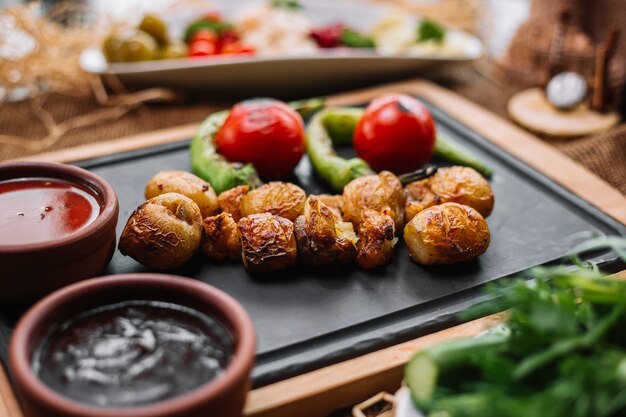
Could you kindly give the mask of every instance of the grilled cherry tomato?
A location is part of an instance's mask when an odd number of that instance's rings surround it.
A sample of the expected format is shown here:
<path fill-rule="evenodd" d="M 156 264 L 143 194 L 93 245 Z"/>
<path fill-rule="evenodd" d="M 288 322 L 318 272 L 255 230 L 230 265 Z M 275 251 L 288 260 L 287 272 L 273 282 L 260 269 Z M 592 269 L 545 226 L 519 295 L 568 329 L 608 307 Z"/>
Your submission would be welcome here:
<path fill-rule="evenodd" d="M 220 53 L 225 55 L 232 54 L 240 55 L 243 54 L 252 54 L 255 52 L 254 48 L 238 42 L 234 42 L 236 43 L 231 43 L 227 44 L 221 49 Z"/>
<path fill-rule="evenodd" d="M 431 115 L 425 106 L 418 100 L 407 95 L 399 94 L 388 94 L 373 100 L 366 109 L 354 132 L 354 146 L 359 157 L 367 161 L 374 170 L 389 170 L 398 174 L 414 171 L 419 168 L 431 159 L 434 149 L 436 135 L 435 130 L 435 124 Z"/>
<path fill-rule="evenodd" d="M 341 42 L 341 37 L 345 27 L 342 23 L 336 23 L 328 26 L 316 28 L 310 33 L 310 37 L 315 41 L 320 48 L 333 48 L 339 46 Z"/>
<path fill-rule="evenodd" d="M 191 39 L 189 45 L 189 56 L 205 56 L 214 55 L 218 53 L 218 38 L 216 34 L 212 31 L 207 29 L 201 29 L 196 32 Z"/>
<path fill-rule="evenodd" d="M 260 176 L 265 179 L 275 179 L 282 178 L 291 174 L 304 153 L 304 124 L 299 114 L 285 103 L 269 99 L 255 99 L 241 102 L 233 107 L 223 125 L 216 135 L 215 142 L 218 152 L 229 160 L 234 162 L 251 163 L 257 170 Z"/>
<path fill-rule="evenodd" d="M 204 41 L 197 41 L 191 43 L 189 47 L 189 53 L 188 51 L 189 56 L 194 57 L 215 55 L 217 53 L 216 44 Z"/>

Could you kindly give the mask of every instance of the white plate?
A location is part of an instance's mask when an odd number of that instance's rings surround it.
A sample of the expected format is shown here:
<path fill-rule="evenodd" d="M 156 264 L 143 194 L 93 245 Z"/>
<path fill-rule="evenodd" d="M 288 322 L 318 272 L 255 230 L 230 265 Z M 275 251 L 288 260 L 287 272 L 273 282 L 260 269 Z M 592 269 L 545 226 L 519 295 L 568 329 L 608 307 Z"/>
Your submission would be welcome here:
<path fill-rule="evenodd" d="M 258 56 L 219 56 L 203 58 L 189 58 L 123 63 L 107 63 L 98 45 L 88 49 L 81 55 L 81 65 L 86 71 L 99 74 L 112 74 L 128 85 L 151 86 L 165 86 L 194 91 L 207 91 L 248 95 L 313 95 L 340 89 L 346 89 L 356 85 L 423 74 L 426 69 L 470 61 L 482 55 L 482 45 L 476 37 L 450 28 L 448 35 L 463 39 L 463 54 L 457 57 L 418 56 L 382 56 L 372 50 L 341 48 L 322 50 L 314 55 L 270 57 Z M 385 14 L 390 13 L 389 8 L 372 5 L 358 7 L 348 2 L 329 3 L 310 0 L 302 2 L 308 17 L 317 26 L 339 21 L 363 31 L 369 31 Z M 167 20 L 172 33 L 181 33 L 185 25 L 199 16 L 206 10 L 190 10 Z M 231 7 L 212 8 L 231 17 L 235 9 Z"/>

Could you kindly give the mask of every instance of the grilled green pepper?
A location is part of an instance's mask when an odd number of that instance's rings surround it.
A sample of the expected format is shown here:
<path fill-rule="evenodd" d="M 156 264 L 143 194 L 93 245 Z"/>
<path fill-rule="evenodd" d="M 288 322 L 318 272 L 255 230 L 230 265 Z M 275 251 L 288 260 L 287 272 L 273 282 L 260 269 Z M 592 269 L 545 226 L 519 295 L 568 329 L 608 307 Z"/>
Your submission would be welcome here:
<path fill-rule="evenodd" d="M 319 175 L 339 191 L 350 181 L 360 176 L 369 174 L 373 172 L 367 163 L 359 158 L 346 159 L 338 157 L 332 145 L 346 145 L 352 143 L 354 131 L 359 120 L 364 113 L 364 109 L 352 107 L 336 107 L 323 110 L 313 117 L 307 128 L 307 152 L 312 163 Z M 434 156 L 444 159 L 453 163 L 474 168 L 486 177 L 491 177 L 493 170 L 461 147 L 443 136 L 438 136 L 435 145 Z"/>
<path fill-rule="evenodd" d="M 367 163 L 359 158 L 346 159 L 337 155 L 333 147 L 334 143 L 352 143 L 352 133 L 360 117 L 358 109 L 330 108 L 321 111 L 314 116 L 307 127 L 306 150 L 311 162 L 318 174 L 334 188 L 339 191 L 351 181 L 362 176 L 374 173 Z"/>
<path fill-rule="evenodd" d="M 217 151 L 214 144 L 215 136 L 219 129 L 223 124 L 228 114 L 228 110 L 214 113 L 207 117 L 198 129 L 192 141 L 190 149 L 191 164 L 193 173 L 210 183 L 217 194 L 239 185 L 248 185 L 253 187 L 261 185 L 262 183 L 254 167 L 250 164 L 233 163 L 228 161 L 222 156 Z"/>
<path fill-rule="evenodd" d="M 227 118 L 230 111 L 226 110 L 211 114 L 200 125 L 190 145 L 190 155 L 193 172 L 211 184 L 217 194 L 239 185 L 247 185 L 253 187 L 261 185 L 262 183 L 255 168 L 250 164 L 234 163 L 230 162 L 218 153 L 214 143 L 215 136 Z M 289 103 L 293 109 L 299 112 L 302 117 L 306 117 L 324 106 L 324 98 L 313 98 Z"/>

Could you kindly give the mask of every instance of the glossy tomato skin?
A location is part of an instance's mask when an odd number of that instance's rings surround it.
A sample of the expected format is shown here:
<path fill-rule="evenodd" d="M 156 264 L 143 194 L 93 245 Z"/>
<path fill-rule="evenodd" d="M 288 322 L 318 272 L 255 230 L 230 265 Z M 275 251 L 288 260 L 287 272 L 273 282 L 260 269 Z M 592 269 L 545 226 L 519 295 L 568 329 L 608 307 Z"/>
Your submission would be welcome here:
<path fill-rule="evenodd" d="M 431 159 L 434 149 L 436 133 L 434 120 L 427 108 L 418 100 L 407 95 L 399 94 L 389 94 L 373 100 L 366 109 L 354 132 L 354 146 L 359 157 L 368 162 L 372 168 L 378 171 L 389 170 L 397 174 L 407 173 L 418 169 Z"/>
<path fill-rule="evenodd" d="M 291 174 L 303 155 L 305 147 L 304 140 L 304 124 L 299 114 L 285 103 L 268 99 L 256 99 L 239 103 L 233 107 L 224 124 L 217 133 L 215 142 L 218 152 L 229 160 L 234 162 L 251 163 L 263 179 L 278 179 L 283 178 Z"/>

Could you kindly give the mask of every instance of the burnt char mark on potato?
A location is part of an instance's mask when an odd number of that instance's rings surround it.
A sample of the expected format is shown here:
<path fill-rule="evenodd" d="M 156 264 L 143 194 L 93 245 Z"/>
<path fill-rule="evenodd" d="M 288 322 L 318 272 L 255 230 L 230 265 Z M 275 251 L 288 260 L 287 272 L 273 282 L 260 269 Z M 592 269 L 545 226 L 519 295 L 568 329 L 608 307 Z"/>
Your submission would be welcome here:
<path fill-rule="evenodd" d="M 293 223 L 288 219 L 268 213 L 259 213 L 242 218 L 238 223 L 242 245 L 242 258 L 244 265 L 249 272 L 256 273 L 265 273 L 283 269 L 295 263 L 297 258 L 297 250 Z"/>
<path fill-rule="evenodd" d="M 241 258 L 241 240 L 238 227 L 231 214 L 223 212 L 215 216 L 204 218 L 201 248 L 204 254 L 209 258 L 216 261 L 222 261 L 228 258 L 236 260 Z"/>

